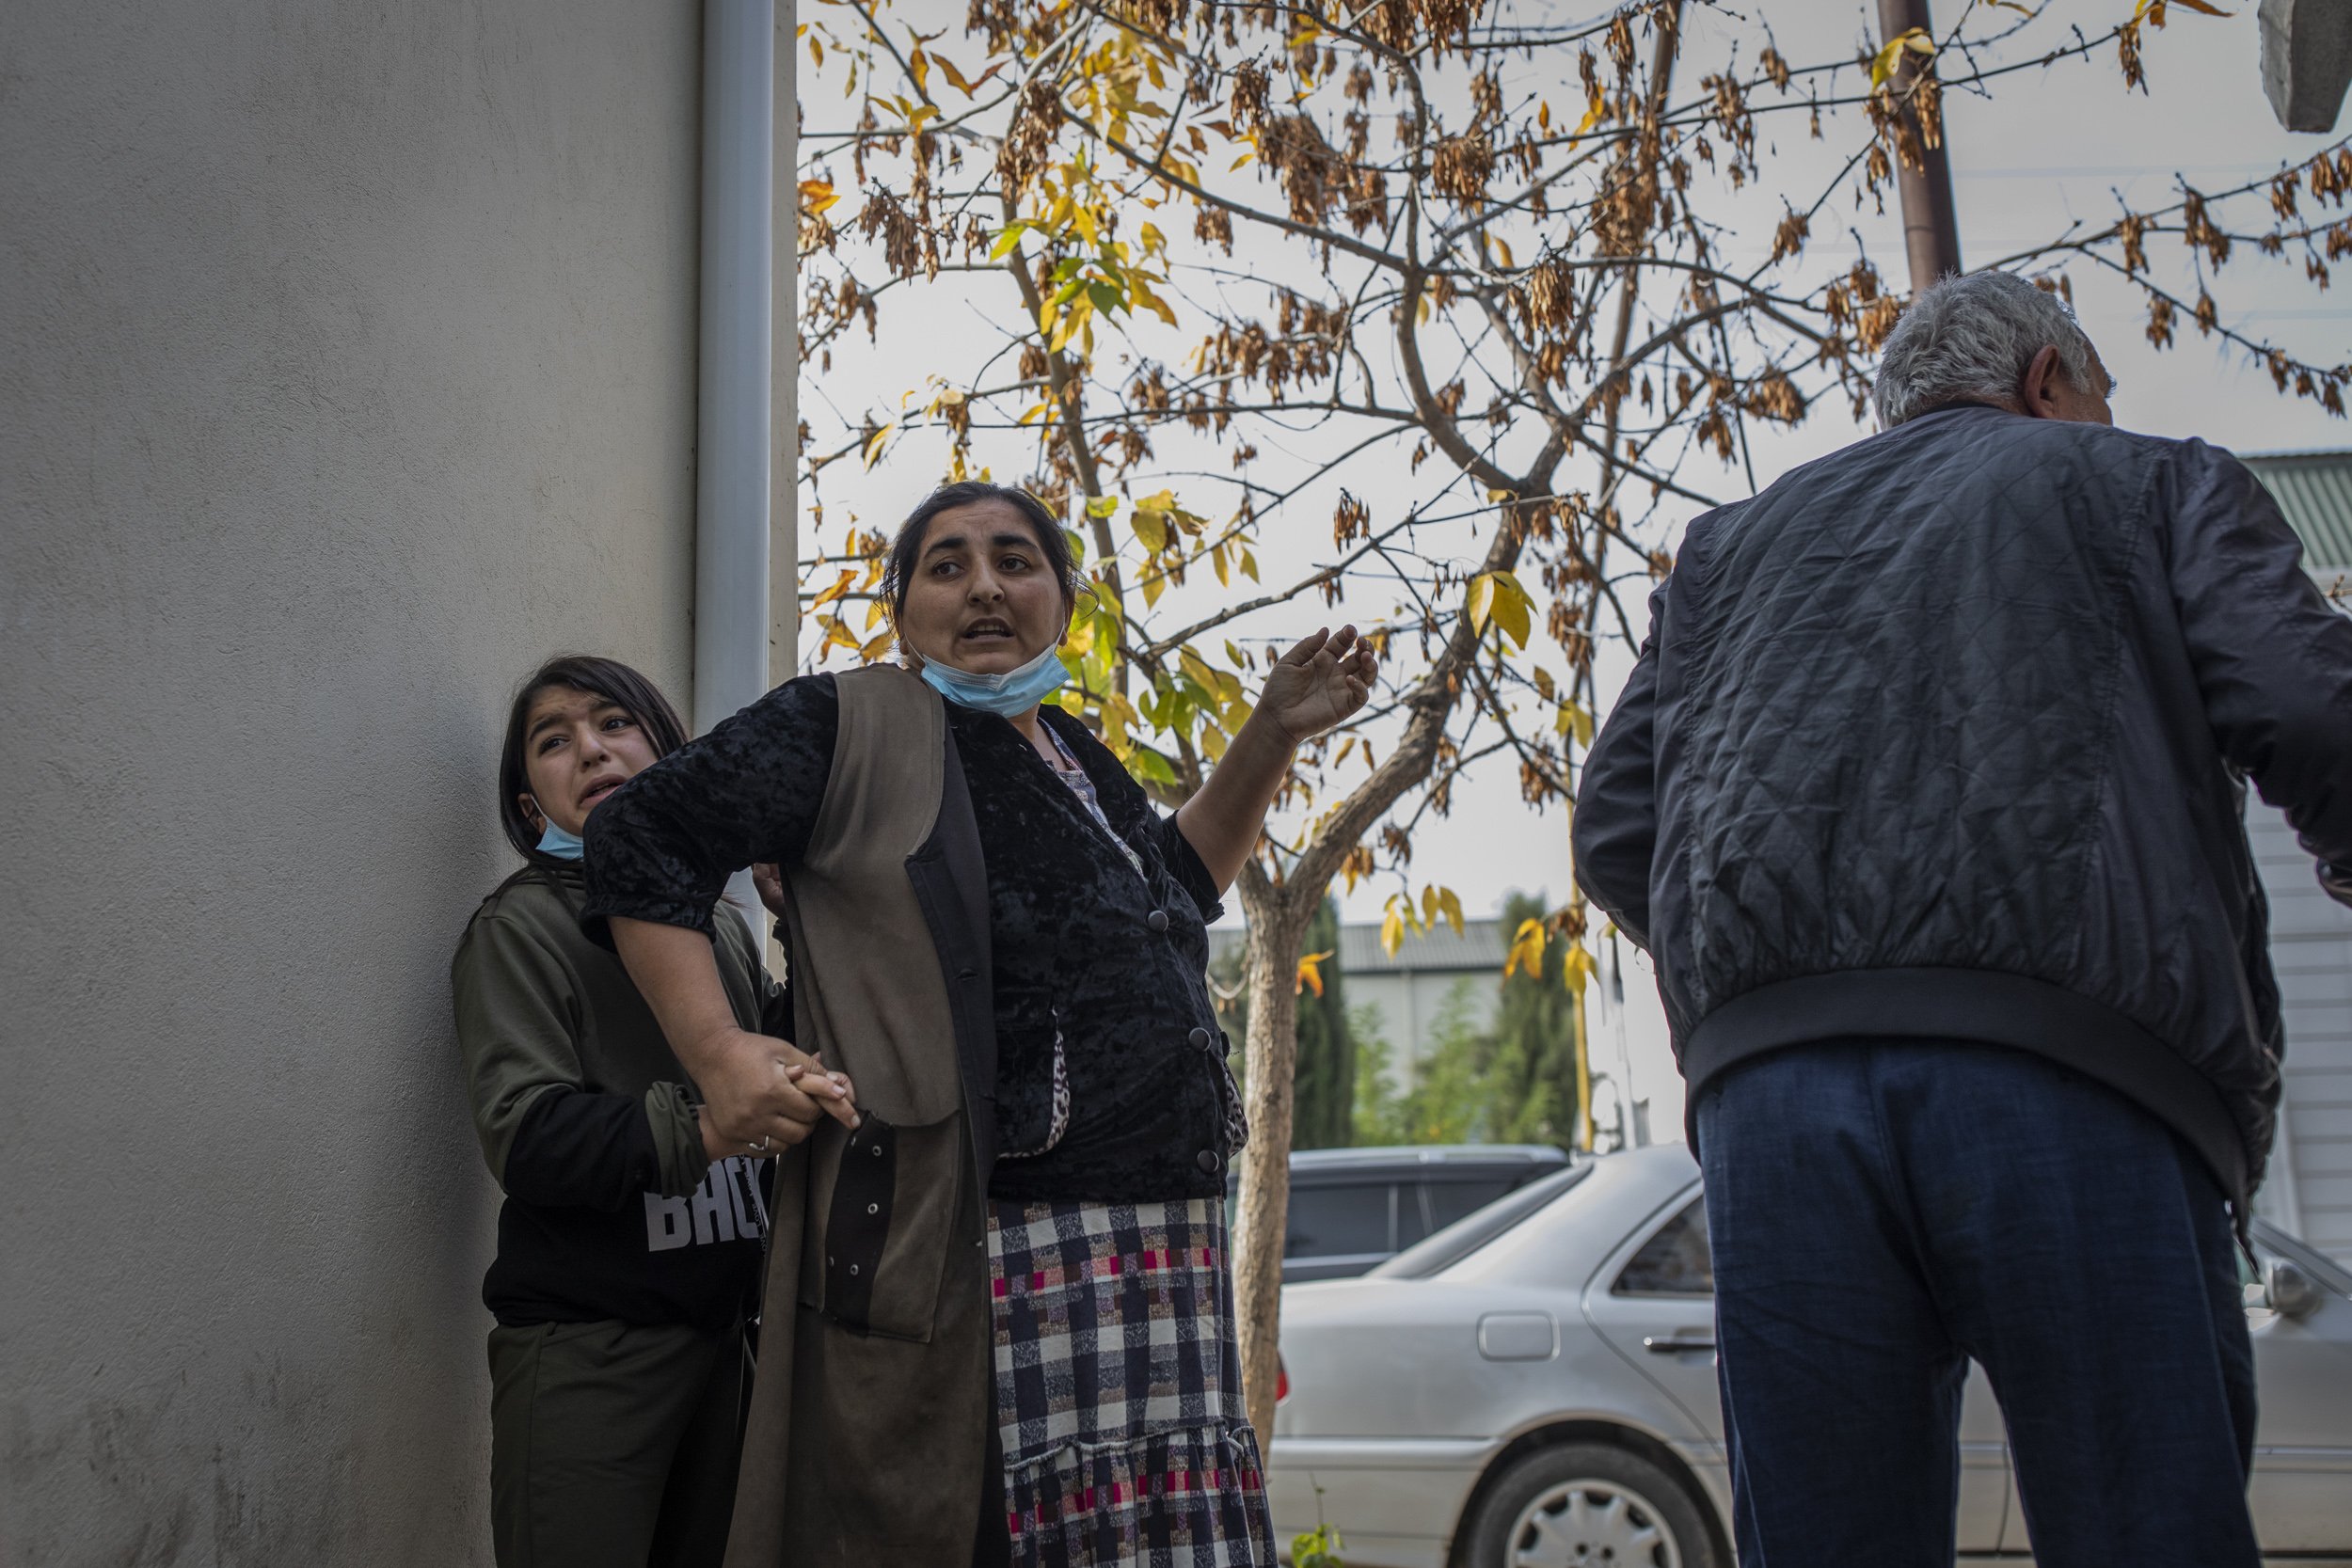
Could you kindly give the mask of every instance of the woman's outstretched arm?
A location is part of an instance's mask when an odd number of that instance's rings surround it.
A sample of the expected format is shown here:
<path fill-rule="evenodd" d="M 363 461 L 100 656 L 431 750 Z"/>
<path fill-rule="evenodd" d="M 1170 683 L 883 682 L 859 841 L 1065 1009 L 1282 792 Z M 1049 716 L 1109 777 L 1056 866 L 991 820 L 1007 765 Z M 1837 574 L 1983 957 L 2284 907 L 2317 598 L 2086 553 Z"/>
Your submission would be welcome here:
<path fill-rule="evenodd" d="M 723 987 L 712 949 L 713 919 L 735 917 L 716 904 L 728 876 L 755 861 L 795 863 L 808 842 L 830 772 L 839 706 L 829 676 L 794 679 L 632 778 L 594 811 L 584 831 L 589 895 L 582 925 L 593 940 L 606 932 L 681 1062 L 705 1095 L 712 1124 L 724 1138 L 754 1145 L 803 1138 L 820 1113 L 854 1123 L 856 1114 L 848 1083 L 783 1041 L 739 1028 Z"/>
<path fill-rule="evenodd" d="M 831 1115 L 852 1128 L 859 1121 L 848 1079 L 820 1069 L 814 1059 L 783 1040 L 750 1032 L 738 1025 L 719 974 L 710 941 L 691 928 L 614 915 L 610 924 L 615 950 L 651 1008 L 673 1050 L 705 1096 L 712 1124 L 724 1139 L 755 1148 L 794 1145 L 806 1137 L 820 1116 Z"/>
<path fill-rule="evenodd" d="M 1269 672 L 1258 704 L 1202 787 L 1177 812 L 1176 824 L 1221 891 L 1230 886 L 1255 847 L 1266 814 L 1290 768 L 1297 745 L 1353 718 L 1368 700 L 1377 663 L 1351 624 L 1334 633 L 1322 628 L 1289 650 Z"/>

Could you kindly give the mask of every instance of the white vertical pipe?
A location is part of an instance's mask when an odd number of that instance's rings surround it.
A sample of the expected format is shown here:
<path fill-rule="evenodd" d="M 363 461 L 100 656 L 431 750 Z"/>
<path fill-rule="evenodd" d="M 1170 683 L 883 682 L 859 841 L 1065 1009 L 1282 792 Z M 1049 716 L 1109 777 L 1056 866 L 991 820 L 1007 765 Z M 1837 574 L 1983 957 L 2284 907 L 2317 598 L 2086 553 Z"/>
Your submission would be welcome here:
<path fill-rule="evenodd" d="M 798 668 L 797 482 L 798 436 L 797 402 L 798 340 L 797 270 L 798 197 L 795 20 L 791 7 L 778 7 L 774 17 L 771 217 L 777 234 L 772 283 L 771 421 L 769 534 L 770 626 L 767 681 L 771 688 L 792 678 Z M 766 947 L 771 973 L 780 977 L 788 971 L 788 958 L 772 941 Z"/>
<path fill-rule="evenodd" d="M 772 293 L 770 613 L 771 617 L 768 681 L 771 687 L 791 678 L 798 667 L 797 486 L 798 432 L 797 406 L 798 334 L 797 273 L 798 197 L 795 22 L 790 6 L 777 8 L 773 27 L 772 228 L 776 233 Z"/>
<path fill-rule="evenodd" d="M 699 734 L 754 701 L 768 689 L 770 634 L 770 458 L 771 439 L 775 18 L 773 0 L 705 0 L 704 24 L 699 376 L 693 724 Z M 731 887 L 750 918 L 759 910 L 746 875 Z"/>

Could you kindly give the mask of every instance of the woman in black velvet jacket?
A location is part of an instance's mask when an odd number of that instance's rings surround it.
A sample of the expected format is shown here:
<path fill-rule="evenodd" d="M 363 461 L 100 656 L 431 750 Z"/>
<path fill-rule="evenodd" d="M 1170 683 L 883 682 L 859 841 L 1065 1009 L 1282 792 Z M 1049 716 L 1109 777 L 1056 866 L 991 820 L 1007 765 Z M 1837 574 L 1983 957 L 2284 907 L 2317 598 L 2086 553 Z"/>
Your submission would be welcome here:
<path fill-rule="evenodd" d="M 1076 578 L 1059 525 L 1025 492 L 975 483 L 942 489 L 912 515 L 894 545 L 888 586 L 906 661 L 941 693 L 985 860 L 998 1067 L 993 1097 L 998 1146 L 987 1203 L 1006 1532 L 982 1531 L 980 1560 L 1081 1565 L 1205 1560 L 1273 1563 L 1256 1444 L 1242 1411 L 1223 1208 L 1224 1172 L 1245 1131 L 1205 981 L 1207 926 L 1255 842 L 1297 744 L 1352 716 L 1366 701 L 1375 665 L 1351 627 L 1310 637 L 1286 654 L 1208 784 L 1174 816 L 1162 816 L 1083 724 L 1038 700 L 1064 683 L 1055 651 L 1068 626 Z M 637 781 L 600 811 L 590 847 L 591 917 L 610 917 L 613 940 L 730 1137 L 795 1141 L 854 1089 L 837 1074 L 785 1075 L 807 1060 L 782 1042 L 745 1033 L 711 1001 L 707 933 L 714 890 L 751 861 L 794 862 L 808 846 L 832 767 L 838 700 L 830 675 L 794 679 Z"/>

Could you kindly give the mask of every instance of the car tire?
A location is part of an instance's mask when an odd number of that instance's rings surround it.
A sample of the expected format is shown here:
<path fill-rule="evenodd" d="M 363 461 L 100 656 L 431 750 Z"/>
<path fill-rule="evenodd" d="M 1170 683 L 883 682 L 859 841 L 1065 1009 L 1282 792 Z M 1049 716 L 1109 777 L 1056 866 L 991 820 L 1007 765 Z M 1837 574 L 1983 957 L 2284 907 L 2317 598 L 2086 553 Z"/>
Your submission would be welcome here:
<path fill-rule="evenodd" d="M 1646 1457 L 1612 1444 L 1584 1442 L 1540 1448 L 1515 1461 L 1492 1481 L 1466 1517 L 1460 1536 L 1465 1547 L 1453 1558 L 1456 1568 L 1724 1568 L 1700 1500 L 1689 1484 Z"/>

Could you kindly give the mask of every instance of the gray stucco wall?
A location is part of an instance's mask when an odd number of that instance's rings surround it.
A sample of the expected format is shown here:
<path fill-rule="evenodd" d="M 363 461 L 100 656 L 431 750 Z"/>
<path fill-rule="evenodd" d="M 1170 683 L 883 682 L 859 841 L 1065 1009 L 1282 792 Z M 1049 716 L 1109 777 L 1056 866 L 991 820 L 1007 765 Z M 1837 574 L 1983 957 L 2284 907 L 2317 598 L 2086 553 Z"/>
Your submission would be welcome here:
<path fill-rule="evenodd" d="M 444 967 L 466 916 L 509 864 L 490 813 L 497 720 L 509 686 L 538 657 L 580 645 L 644 663 L 685 705 L 691 573 L 698 16 L 689 0 L 19 0 L 0 9 L 0 692 L 10 733 L 0 752 L 0 1565 L 485 1563 L 486 1392 L 477 1281 L 492 1246 L 493 1202 L 457 1086 Z"/>

